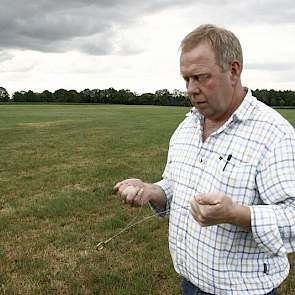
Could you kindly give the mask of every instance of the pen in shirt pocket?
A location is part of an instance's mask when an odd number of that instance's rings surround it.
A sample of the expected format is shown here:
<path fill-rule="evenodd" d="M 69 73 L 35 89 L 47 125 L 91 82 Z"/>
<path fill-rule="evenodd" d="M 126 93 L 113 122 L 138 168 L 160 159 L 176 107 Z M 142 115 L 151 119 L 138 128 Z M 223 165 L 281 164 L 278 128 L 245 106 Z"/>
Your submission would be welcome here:
<path fill-rule="evenodd" d="M 222 171 L 225 171 L 226 166 L 227 166 L 230 161 L 232 157 L 232 156 L 233 155 L 229 154 L 226 160 L 224 167 L 223 167 Z M 219 159 L 222 160 L 223 158 L 221 155 Z"/>

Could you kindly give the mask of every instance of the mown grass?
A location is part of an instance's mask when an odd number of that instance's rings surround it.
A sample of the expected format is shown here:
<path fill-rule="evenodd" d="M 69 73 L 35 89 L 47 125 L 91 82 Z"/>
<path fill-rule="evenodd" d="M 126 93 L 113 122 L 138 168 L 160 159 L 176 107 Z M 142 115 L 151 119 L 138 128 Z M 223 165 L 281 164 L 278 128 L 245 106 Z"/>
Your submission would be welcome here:
<path fill-rule="evenodd" d="M 0 294 L 179 294 L 179 279 L 173 269 L 168 249 L 167 238 L 167 221 L 160 222 L 153 219 L 130 230 L 110 243 L 103 251 L 97 252 L 94 247 L 100 241 L 122 229 L 137 213 L 137 209 L 123 206 L 112 193 L 112 187 L 117 181 L 130 177 L 138 177 L 150 182 L 160 179 L 165 163 L 169 138 L 177 125 L 183 118 L 188 109 L 172 107 L 93 105 L 1 105 L 0 110 L 0 275 Z M 294 270 L 281 287 L 281 294 L 291 294 L 295 293 Z M 295 110 L 281 110 L 284 116 L 295 126 Z M 140 216 L 149 215 L 151 211 L 147 208 L 140 211 Z"/>

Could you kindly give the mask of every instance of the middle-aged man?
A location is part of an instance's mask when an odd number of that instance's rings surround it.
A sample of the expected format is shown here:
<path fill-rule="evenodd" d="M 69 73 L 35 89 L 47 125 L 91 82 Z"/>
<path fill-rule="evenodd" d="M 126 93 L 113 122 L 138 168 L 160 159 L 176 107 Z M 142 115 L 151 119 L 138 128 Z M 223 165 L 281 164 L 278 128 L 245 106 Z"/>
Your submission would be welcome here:
<path fill-rule="evenodd" d="M 168 158 L 162 180 L 154 184 L 146 183 L 138 179 L 128 179 L 116 184 L 114 189 L 119 197 L 126 203 L 139 206 L 148 203 L 163 216 L 169 215 L 169 246 L 175 269 L 183 277 L 182 286 L 182 294 L 276 294 L 276 289 L 287 276 L 289 271 L 287 254 L 295 250 L 295 133 L 293 127 L 276 112 L 253 97 L 250 90 L 243 87 L 240 78 L 243 66 L 242 50 L 239 41 L 232 32 L 212 25 L 202 25 L 187 35 L 181 43 L 180 72 L 184 79 L 193 108 L 176 130 L 170 141 Z"/>

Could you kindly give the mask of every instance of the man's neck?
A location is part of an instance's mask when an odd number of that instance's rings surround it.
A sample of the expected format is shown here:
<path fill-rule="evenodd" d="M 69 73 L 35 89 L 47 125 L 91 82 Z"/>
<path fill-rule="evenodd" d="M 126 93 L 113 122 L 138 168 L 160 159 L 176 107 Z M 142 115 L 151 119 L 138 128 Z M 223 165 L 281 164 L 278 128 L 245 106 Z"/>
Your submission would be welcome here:
<path fill-rule="evenodd" d="M 203 131 L 203 141 L 205 141 L 211 134 L 222 126 L 232 115 L 238 108 L 241 104 L 245 97 L 247 93 L 247 89 L 242 87 L 243 86 L 239 85 L 237 89 L 239 90 L 234 93 L 233 98 L 233 102 L 226 113 L 221 116 L 223 117 L 215 118 L 204 118 Z"/>

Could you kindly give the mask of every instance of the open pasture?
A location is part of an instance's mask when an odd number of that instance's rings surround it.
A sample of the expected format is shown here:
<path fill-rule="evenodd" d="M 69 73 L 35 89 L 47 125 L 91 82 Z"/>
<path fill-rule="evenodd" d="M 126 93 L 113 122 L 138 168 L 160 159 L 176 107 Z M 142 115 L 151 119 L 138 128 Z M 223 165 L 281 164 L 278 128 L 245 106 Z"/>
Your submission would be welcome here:
<path fill-rule="evenodd" d="M 169 139 L 173 131 L 189 109 L 177 107 L 104 105 L 0 105 L 0 294 L 112 294 L 116 295 L 149 294 L 179 294 L 179 279 L 173 269 L 168 249 L 167 236 L 167 221 L 150 220 L 130 230 L 111 242 L 103 251 L 97 252 L 94 247 L 99 241 L 111 236 L 123 228 L 137 213 L 137 209 L 124 207 L 112 193 L 112 187 L 117 181 L 130 177 L 138 177 L 150 182 L 159 180 L 165 164 Z M 295 294 L 295 274 L 292 268 L 289 277 L 280 288 L 281 294 Z M 295 126 L 295 110 L 282 110 L 283 115 Z M 140 212 L 140 216 L 150 215 L 151 211 L 147 207 Z M 290 260 L 295 262 L 295 256 L 290 255 Z"/>

